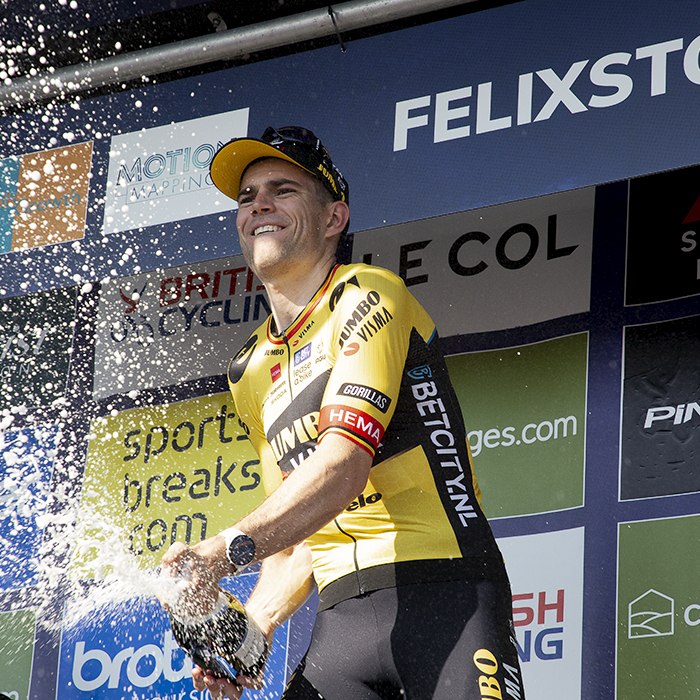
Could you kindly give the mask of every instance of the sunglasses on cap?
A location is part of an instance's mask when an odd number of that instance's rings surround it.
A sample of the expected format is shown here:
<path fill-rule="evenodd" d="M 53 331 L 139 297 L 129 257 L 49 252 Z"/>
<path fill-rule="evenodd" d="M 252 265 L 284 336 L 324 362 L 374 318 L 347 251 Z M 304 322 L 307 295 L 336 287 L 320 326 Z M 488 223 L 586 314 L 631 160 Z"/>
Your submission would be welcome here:
<path fill-rule="evenodd" d="M 289 126 L 279 128 L 269 127 L 265 130 L 260 140 L 288 156 L 319 179 L 325 185 L 332 195 L 334 199 L 347 202 L 349 191 L 348 184 L 338 169 L 333 163 L 329 153 L 312 131 L 303 127 Z"/>

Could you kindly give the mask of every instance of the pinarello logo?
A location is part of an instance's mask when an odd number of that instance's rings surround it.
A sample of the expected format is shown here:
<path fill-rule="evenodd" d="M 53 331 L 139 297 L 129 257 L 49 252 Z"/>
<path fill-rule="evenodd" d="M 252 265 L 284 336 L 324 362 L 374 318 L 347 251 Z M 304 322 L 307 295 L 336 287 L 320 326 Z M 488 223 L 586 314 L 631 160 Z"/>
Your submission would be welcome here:
<path fill-rule="evenodd" d="M 279 363 L 274 366 L 270 369 L 271 377 L 273 382 L 277 381 L 281 376 L 281 364 Z"/>

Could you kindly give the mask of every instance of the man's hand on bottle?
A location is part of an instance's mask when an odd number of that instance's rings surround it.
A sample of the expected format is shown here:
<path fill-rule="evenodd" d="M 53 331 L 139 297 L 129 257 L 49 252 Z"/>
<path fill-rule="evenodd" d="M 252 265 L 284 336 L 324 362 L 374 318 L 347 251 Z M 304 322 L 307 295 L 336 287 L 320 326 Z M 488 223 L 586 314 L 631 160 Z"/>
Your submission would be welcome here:
<path fill-rule="evenodd" d="M 196 619 L 205 617 L 212 613 L 219 596 L 218 581 L 228 573 L 226 564 L 219 561 L 216 550 L 212 545 L 213 537 L 190 547 L 181 542 L 175 542 L 162 558 L 162 569 L 164 574 L 177 580 L 170 586 L 165 586 L 159 599 L 167 611 L 181 618 L 185 616 Z"/>
<path fill-rule="evenodd" d="M 194 687 L 198 691 L 209 690 L 213 700 L 222 700 L 225 698 L 232 700 L 238 700 L 242 695 L 244 688 L 259 689 L 263 688 L 263 670 L 254 678 L 242 675 L 238 675 L 235 682 L 227 678 L 218 678 L 204 672 L 199 666 L 194 666 L 192 674 Z"/>
<path fill-rule="evenodd" d="M 192 673 L 193 683 L 196 690 L 201 692 L 208 689 L 213 700 L 222 700 L 227 697 L 233 700 L 237 700 L 241 697 L 244 687 L 239 681 L 234 682 L 226 678 L 217 678 L 205 673 L 199 666 L 195 666 Z"/>
<path fill-rule="evenodd" d="M 237 675 L 235 682 L 227 678 L 221 678 L 208 674 L 200 667 L 195 664 L 192 673 L 194 688 L 199 691 L 209 690 L 213 700 L 223 700 L 227 697 L 231 700 L 237 700 L 242 696 L 244 688 L 258 690 L 264 687 L 264 676 L 265 670 L 264 666 L 254 678 L 244 675 Z M 269 627 L 264 631 L 268 644 L 268 650 L 271 650 L 273 641 L 273 633 Z"/>

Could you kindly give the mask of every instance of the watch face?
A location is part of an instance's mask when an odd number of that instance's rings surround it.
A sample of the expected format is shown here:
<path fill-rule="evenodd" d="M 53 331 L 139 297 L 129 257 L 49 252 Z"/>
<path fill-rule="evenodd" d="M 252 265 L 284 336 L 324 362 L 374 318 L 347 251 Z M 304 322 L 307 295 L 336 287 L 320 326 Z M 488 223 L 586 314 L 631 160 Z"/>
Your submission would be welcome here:
<path fill-rule="evenodd" d="M 231 542 L 229 546 L 229 557 L 232 563 L 238 566 L 245 566 L 251 562 L 255 554 L 255 545 L 252 539 L 244 533 L 235 537 Z"/>

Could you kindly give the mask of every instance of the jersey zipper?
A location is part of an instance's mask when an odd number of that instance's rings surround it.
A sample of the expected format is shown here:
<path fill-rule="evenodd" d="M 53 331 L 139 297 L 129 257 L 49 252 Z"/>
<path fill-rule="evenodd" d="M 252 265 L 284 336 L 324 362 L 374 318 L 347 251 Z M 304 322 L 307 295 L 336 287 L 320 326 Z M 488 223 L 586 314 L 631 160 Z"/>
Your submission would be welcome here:
<path fill-rule="evenodd" d="M 288 380 L 290 396 L 290 404 L 294 400 L 292 378 L 292 373 L 291 369 L 292 363 L 292 355 L 290 346 L 286 335 L 286 331 L 283 331 L 281 335 L 283 341 L 287 351 L 287 366 Z"/>
<path fill-rule="evenodd" d="M 350 538 L 353 542 L 353 560 L 355 568 L 355 574 L 357 578 L 359 594 L 364 596 L 365 590 L 361 576 L 361 572 L 357 558 L 357 553 L 358 543 L 356 538 L 351 534 L 345 531 L 340 525 L 337 519 L 333 521 L 340 532 Z M 290 397 L 290 404 L 294 399 L 292 377 L 292 354 L 286 331 L 282 331 L 281 337 L 287 351 L 287 369 Z"/>

